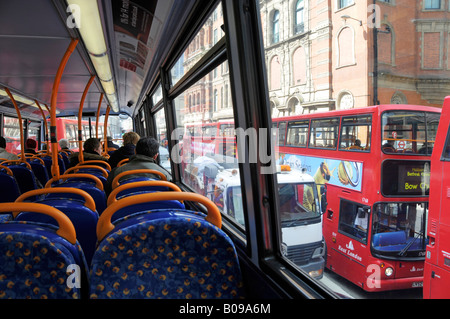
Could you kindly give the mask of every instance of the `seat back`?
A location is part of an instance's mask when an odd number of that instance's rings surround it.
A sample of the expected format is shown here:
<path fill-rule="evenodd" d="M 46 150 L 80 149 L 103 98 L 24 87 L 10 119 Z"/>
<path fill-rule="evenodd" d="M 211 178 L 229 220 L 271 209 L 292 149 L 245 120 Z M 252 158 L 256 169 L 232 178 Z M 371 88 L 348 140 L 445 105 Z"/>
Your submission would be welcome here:
<path fill-rule="evenodd" d="M 42 159 L 38 158 L 31 158 L 29 162 L 33 172 L 34 172 L 35 176 L 42 186 L 44 186 L 47 182 L 49 178 L 48 172 L 44 162 Z"/>
<path fill-rule="evenodd" d="M 96 229 L 99 216 L 96 210 L 95 203 L 91 196 L 83 190 L 75 188 L 69 188 L 57 187 L 55 188 L 48 188 L 31 191 L 21 195 L 15 202 L 24 202 L 31 198 L 38 197 L 40 198 L 32 202 L 44 204 L 56 208 L 65 214 L 69 218 L 73 225 L 77 234 L 77 238 L 83 250 L 88 265 L 92 258 L 96 245 Z M 14 219 L 17 221 L 31 221 L 55 225 L 57 225 L 56 220 L 46 215 L 30 212 L 22 212 Z"/>
<path fill-rule="evenodd" d="M 148 213 L 137 214 L 114 226 L 111 223 L 111 216 L 124 205 L 125 200 L 119 200 L 108 207 L 100 218 L 97 230 L 99 245 L 92 260 L 89 280 L 91 298 L 166 298 L 170 299 L 189 298 L 199 299 L 212 298 L 238 298 L 244 295 L 240 269 L 235 248 L 231 240 L 220 228 L 221 222 L 220 213 L 215 205 L 207 198 L 197 194 L 170 192 L 166 193 L 152 193 L 133 196 L 136 203 L 163 199 L 194 200 L 206 206 L 208 210 L 208 215 L 186 210 L 159 210 Z"/>
<path fill-rule="evenodd" d="M 127 180 L 127 181 L 114 189 L 109 196 L 107 202 L 108 206 L 117 200 L 136 195 L 154 192 L 165 191 L 172 191 L 181 192 L 181 189 L 176 184 L 166 181 L 156 180 L 152 180 L 133 182 Z M 163 201 L 146 202 L 125 207 L 117 211 L 112 218 L 113 222 L 118 219 L 137 212 L 146 211 L 157 209 L 184 209 L 185 207 L 183 203 L 177 200 L 167 200 Z"/>
<path fill-rule="evenodd" d="M 24 162 L 19 164 L 13 164 L 8 166 L 13 173 L 16 180 L 21 193 L 24 193 L 28 191 L 36 189 L 38 186 L 35 175 L 34 174 L 29 163 Z"/>
<path fill-rule="evenodd" d="M 1 167 L 0 174 L 0 203 L 7 202 L 15 201 L 19 197 L 21 193 L 17 182 L 10 168 L 4 166 L 0 166 Z"/>
<path fill-rule="evenodd" d="M 83 190 L 92 196 L 95 203 L 96 209 L 100 215 L 106 207 L 106 197 L 105 193 L 103 189 L 103 184 L 101 180 L 97 177 L 90 174 L 75 173 L 77 174 L 68 174 L 60 175 L 58 181 L 54 176 L 49 180 L 45 186 L 45 188 L 56 187 L 68 187 L 77 188 Z M 64 197 L 72 197 L 72 195 L 68 194 Z"/>
<path fill-rule="evenodd" d="M 77 242 L 74 228 L 69 219 L 62 213 L 56 209 L 43 204 L 27 203 L 1 203 L 0 211 L 30 211 L 49 215 L 57 220 L 59 229 L 55 226 L 29 222 L 19 222 L 13 221 L 0 224 L 0 278 L 0 298 L 26 299 L 33 298 L 77 299 L 82 297 L 83 293 L 80 287 L 86 284 L 86 264 L 81 248 Z M 66 272 L 70 273 L 76 271 L 70 277 Z"/>

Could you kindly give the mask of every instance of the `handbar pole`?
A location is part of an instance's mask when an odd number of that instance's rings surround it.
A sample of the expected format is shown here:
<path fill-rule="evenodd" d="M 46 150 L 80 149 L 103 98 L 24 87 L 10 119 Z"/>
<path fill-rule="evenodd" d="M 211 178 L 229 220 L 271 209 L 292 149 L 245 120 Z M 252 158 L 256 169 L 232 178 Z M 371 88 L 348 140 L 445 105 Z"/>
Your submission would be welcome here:
<path fill-rule="evenodd" d="M 79 152 L 78 156 L 79 162 L 80 163 L 84 162 L 83 150 L 82 129 L 82 115 L 84 104 L 85 98 L 90 87 L 96 76 L 92 75 L 86 86 L 81 99 L 79 108 L 78 117 L 78 136 Z"/>
<path fill-rule="evenodd" d="M 52 148 L 51 156 L 52 154 L 52 166 L 51 170 L 52 176 L 57 178 L 58 180 L 60 175 L 59 171 L 58 158 L 58 147 L 56 123 L 56 116 L 57 96 L 59 87 L 64 70 L 67 63 L 71 55 L 75 49 L 79 41 L 78 39 L 72 39 L 61 61 L 53 84 L 51 100 L 50 109 L 51 113 L 50 120 L 50 136 Z"/>

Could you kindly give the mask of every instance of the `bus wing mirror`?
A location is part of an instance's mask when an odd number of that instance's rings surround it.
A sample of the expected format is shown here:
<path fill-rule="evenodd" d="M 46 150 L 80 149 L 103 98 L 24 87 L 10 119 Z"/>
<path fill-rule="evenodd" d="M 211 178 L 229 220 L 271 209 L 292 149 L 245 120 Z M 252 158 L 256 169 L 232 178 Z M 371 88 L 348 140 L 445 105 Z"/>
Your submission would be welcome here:
<path fill-rule="evenodd" d="M 326 187 L 325 185 L 321 185 L 320 188 L 321 199 L 320 202 L 322 215 L 326 211 L 328 203 L 327 202 L 327 192 Z"/>

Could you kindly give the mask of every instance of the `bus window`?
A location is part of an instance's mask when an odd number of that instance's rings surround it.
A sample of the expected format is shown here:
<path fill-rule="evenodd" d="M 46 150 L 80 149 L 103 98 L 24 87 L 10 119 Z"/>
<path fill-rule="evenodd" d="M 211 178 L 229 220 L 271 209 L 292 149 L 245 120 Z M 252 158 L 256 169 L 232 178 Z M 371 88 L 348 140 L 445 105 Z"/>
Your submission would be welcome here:
<path fill-rule="evenodd" d="M 431 155 L 436 135 L 437 128 L 439 121 L 439 114 L 432 114 L 420 112 L 408 111 L 389 111 L 382 114 L 382 123 L 383 137 L 382 150 L 386 153 L 406 153 L 422 155 Z"/>
<path fill-rule="evenodd" d="M 304 121 L 300 121 L 290 122 L 288 123 L 287 134 L 287 138 L 286 145 L 289 146 L 295 146 L 306 147 L 307 145 L 308 138 L 309 122 L 308 120 Z"/>
<path fill-rule="evenodd" d="M 7 117 L 9 116 L 4 116 L 3 136 L 6 140 L 6 150 L 11 153 L 16 154 L 20 151 L 21 147 L 21 143 L 19 125 L 19 121 L 17 118 Z"/>
<path fill-rule="evenodd" d="M 280 122 L 278 126 L 278 145 L 282 146 L 285 145 L 286 131 L 286 122 Z"/>
<path fill-rule="evenodd" d="M 340 143 L 339 150 L 365 151 L 370 151 L 371 131 L 371 116 L 363 116 L 359 117 L 343 117 L 342 122 L 342 126 L 340 139 Z"/>
<path fill-rule="evenodd" d="M 366 206 L 361 205 L 356 203 L 345 200 L 341 200 L 340 208 L 339 223 L 338 227 L 339 231 L 365 244 L 367 243 L 367 239 L 369 220 L 369 211 Z"/>
<path fill-rule="evenodd" d="M 450 160 L 450 131 L 449 129 L 447 136 L 445 147 L 443 148 L 442 159 L 446 160 Z"/>
<path fill-rule="evenodd" d="M 170 162 L 168 146 L 167 132 L 166 128 L 165 113 L 164 109 L 159 110 L 161 111 L 156 112 L 154 118 L 155 118 L 156 130 L 157 141 L 158 141 L 160 145 L 159 150 L 159 154 L 158 158 L 159 160 L 159 164 L 164 168 L 169 171 L 171 170 L 171 166 Z"/>
<path fill-rule="evenodd" d="M 337 141 L 339 125 L 339 119 L 334 118 L 332 119 L 327 119 L 311 120 L 310 147 L 315 148 L 326 148 L 335 149 L 337 145 Z"/>
<path fill-rule="evenodd" d="M 426 219 L 428 208 L 428 204 L 424 202 L 422 203 L 388 202 L 390 203 L 378 203 L 374 205 L 372 239 L 372 248 L 376 254 L 385 257 L 397 256 L 400 257 L 423 257 L 425 253 L 425 247 L 428 241 L 424 235 L 426 224 Z"/>
<path fill-rule="evenodd" d="M 179 58 L 175 64 L 171 69 L 169 74 L 172 86 L 174 86 L 195 64 L 195 62 L 199 61 L 218 41 L 224 37 L 224 33 L 221 27 L 223 23 L 222 6 L 218 5 L 208 20 L 193 39 L 183 54 Z M 228 68 L 224 65 L 220 70 L 215 70 L 213 79 L 217 73 L 228 72 Z"/>

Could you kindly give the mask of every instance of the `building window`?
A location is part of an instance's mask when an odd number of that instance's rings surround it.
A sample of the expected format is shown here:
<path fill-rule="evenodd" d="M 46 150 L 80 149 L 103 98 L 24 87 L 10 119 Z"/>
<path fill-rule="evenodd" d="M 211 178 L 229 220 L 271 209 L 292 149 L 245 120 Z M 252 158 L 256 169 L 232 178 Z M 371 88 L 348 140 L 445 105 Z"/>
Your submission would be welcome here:
<path fill-rule="evenodd" d="M 307 71 L 306 56 L 305 51 L 303 47 L 298 47 L 294 52 L 292 57 L 293 65 L 293 84 L 294 86 L 307 83 L 306 82 Z"/>
<path fill-rule="evenodd" d="M 437 10 L 441 9 L 441 0 L 425 0 L 424 5 L 424 9 L 427 10 Z"/>
<path fill-rule="evenodd" d="M 295 14 L 295 19 L 294 34 L 303 33 L 304 31 L 304 0 L 298 0 L 296 5 Z"/>
<path fill-rule="evenodd" d="M 280 14 L 278 10 L 277 9 L 274 13 L 272 21 L 272 44 L 278 43 L 279 41 L 279 16 Z"/>
<path fill-rule="evenodd" d="M 338 56 L 338 67 L 342 67 L 356 64 L 355 54 L 354 31 L 350 27 L 345 27 L 338 32 L 337 40 L 337 44 L 338 48 L 337 52 Z"/>
<path fill-rule="evenodd" d="M 344 8 L 350 5 L 354 4 L 354 0 L 338 0 L 338 9 Z"/>

